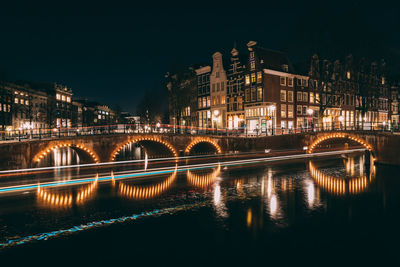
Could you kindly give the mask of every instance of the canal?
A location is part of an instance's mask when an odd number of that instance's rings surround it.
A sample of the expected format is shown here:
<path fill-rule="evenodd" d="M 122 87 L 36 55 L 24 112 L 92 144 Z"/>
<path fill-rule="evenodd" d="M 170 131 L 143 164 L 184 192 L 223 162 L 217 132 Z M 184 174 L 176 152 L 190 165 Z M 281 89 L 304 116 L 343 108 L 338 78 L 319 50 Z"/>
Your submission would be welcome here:
<path fill-rule="evenodd" d="M 257 263 L 288 265 L 296 264 L 321 265 L 369 264 L 376 260 L 399 260 L 395 257 L 399 240 L 400 181 L 399 168 L 387 166 L 365 166 L 365 157 L 361 152 L 314 159 L 300 159 L 284 162 L 229 166 L 217 165 L 213 167 L 171 172 L 161 175 L 131 179 L 112 180 L 101 183 L 95 179 L 88 183 L 69 186 L 45 187 L 34 190 L 0 195 L 0 256 L 8 259 L 29 261 L 34 257 L 44 263 L 66 262 L 79 264 L 82 259 L 90 259 L 93 264 L 102 263 L 106 259 L 130 265 L 170 265 L 253 265 Z"/>

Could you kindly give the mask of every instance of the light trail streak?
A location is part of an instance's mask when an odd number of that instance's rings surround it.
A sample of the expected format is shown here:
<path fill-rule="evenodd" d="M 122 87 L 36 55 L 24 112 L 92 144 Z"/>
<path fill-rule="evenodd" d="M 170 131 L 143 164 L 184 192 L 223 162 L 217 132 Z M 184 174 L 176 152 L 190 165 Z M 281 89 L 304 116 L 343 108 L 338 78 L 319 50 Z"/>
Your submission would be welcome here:
<path fill-rule="evenodd" d="M 272 162 L 297 159 L 313 158 L 316 157 L 327 156 L 365 151 L 365 149 L 355 149 L 351 150 L 348 150 L 303 154 L 283 156 L 241 160 L 220 162 L 191 165 L 179 166 L 177 169 L 178 172 L 182 172 L 190 170 L 197 170 L 214 168 L 220 165 L 223 167 L 252 164 Z M 125 172 L 120 172 L 119 175 L 106 176 L 97 178 L 99 182 L 138 177 L 150 176 L 168 174 L 175 171 L 176 167 L 169 167 L 165 168 L 157 168 L 149 169 L 146 173 L 141 170 L 133 171 L 125 171 L 129 174 L 120 175 Z M 51 187 L 69 185 L 74 185 L 93 182 L 95 178 L 86 178 L 82 179 L 78 179 L 66 181 L 41 183 L 39 187 Z M 4 187 L 0 188 L 0 193 L 13 192 L 17 191 L 37 189 L 40 184 L 30 184 L 26 185 Z"/>

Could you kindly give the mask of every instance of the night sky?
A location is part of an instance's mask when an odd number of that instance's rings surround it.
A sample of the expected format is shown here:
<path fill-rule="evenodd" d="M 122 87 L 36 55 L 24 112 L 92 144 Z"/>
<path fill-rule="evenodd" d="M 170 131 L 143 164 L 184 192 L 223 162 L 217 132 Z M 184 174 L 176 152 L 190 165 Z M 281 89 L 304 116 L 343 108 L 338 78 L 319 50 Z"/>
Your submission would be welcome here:
<path fill-rule="evenodd" d="M 90 4 L 70 5 L 57 3 L 42 5 L 35 1 L 33 5 L 0 6 L 0 71 L 10 80 L 28 80 L 42 82 L 59 82 L 71 87 L 76 97 L 85 97 L 113 106 L 117 104 L 127 111 L 135 113 L 136 106 L 146 90 L 162 90 L 162 82 L 165 74 L 176 64 L 188 64 L 210 62 L 212 53 L 220 50 L 227 59 L 235 41 L 240 51 L 245 51 L 248 40 L 255 40 L 263 47 L 286 51 L 294 64 L 301 67 L 307 65 L 312 54 L 316 52 L 326 58 L 342 58 L 348 53 L 373 59 L 385 58 L 392 76 L 398 77 L 400 68 L 400 9 L 396 6 L 366 6 L 359 4 L 339 4 L 328 6 L 315 6 L 289 3 L 284 6 L 252 4 L 248 2 L 211 5 L 196 1 L 196 6 L 181 7 L 171 4 L 161 6 L 154 3 L 152 7 L 148 6 L 128 5 L 111 1 L 108 5 Z"/>

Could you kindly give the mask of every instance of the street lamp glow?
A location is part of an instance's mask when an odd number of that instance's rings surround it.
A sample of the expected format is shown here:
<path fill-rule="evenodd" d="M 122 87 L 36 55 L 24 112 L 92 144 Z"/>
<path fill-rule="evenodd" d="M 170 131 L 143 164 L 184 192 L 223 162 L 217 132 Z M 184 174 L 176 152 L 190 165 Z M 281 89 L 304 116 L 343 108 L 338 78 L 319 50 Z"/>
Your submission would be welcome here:
<path fill-rule="evenodd" d="M 160 123 L 158 121 L 156 125 L 157 127 L 158 129 L 160 127 Z"/>
<path fill-rule="evenodd" d="M 272 112 L 273 111 L 276 109 L 274 105 L 270 105 L 272 106 L 269 106 L 269 108 Z"/>
<path fill-rule="evenodd" d="M 312 110 L 314 109 L 309 108 L 307 111 L 307 112 L 311 117 L 314 111 Z"/>
<path fill-rule="evenodd" d="M 213 113 L 215 117 L 216 115 L 216 118 L 219 114 L 219 110 L 214 110 L 214 112 Z"/>

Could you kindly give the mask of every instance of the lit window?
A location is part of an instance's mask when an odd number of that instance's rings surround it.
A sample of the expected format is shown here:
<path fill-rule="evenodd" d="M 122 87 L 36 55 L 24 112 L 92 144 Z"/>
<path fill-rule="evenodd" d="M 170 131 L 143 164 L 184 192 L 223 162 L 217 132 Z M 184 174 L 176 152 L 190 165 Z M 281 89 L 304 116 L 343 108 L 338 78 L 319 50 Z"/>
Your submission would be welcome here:
<path fill-rule="evenodd" d="M 202 108 L 202 99 L 200 98 L 198 98 L 198 108 Z"/>
<path fill-rule="evenodd" d="M 351 75 L 350 77 L 350 71 L 347 71 L 347 79 L 350 79 Z"/>
<path fill-rule="evenodd" d="M 19 103 L 19 99 L 17 98 L 15 98 L 15 104 L 18 104 Z"/>
<path fill-rule="evenodd" d="M 292 91 L 288 91 L 288 102 L 293 102 L 294 98 L 294 92 Z"/>
<path fill-rule="evenodd" d="M 280 85 L 284 85 L 282 86 L 286 85 L 286 77 L 280 77 Z"/>
<path fill-rule="evenodd" d="M 221 104 L 225 104 L 225 97 L 223 94 L 221 97 Z"/>
<path fill-rule="evenodd" d="M 287 64 L 283 64 L 282 67 L 284 72 L 288 72 L 288 65 Z"/>
<path fill-rule="evenodd" d="M 314 93 L 312 92 L 310 92 L 310 103 L 314 103 Z"/>
<path fill-rule="evenodd" d="M 29 101 L 27 100 L 25 100 L 25 105 L 29 105 Z"/>
<path fill-rule="evenodd" d="M 288 85 L 289 87 L 293 87 L 293 78 L 290 78 L 289 76 L 288 81 Z"/>
<path fill-rule="evenodd" d="M 286 118 L 286 104 L 281 104 L 281 116 L 282 118 Z"/>
<path fill-rule="evenodd" d="M 280 97 L 280 98 L 282 102 L 286 102 L 286 91 L 285 90 L 281 90 Z"/>
<path fill-rule="evenodd" d="M 250 84 L 250 79 L 249 75 L 246 75 L 245 78 L 245 84 L 248 85 Z"/>
<path fill-rule="evenodd" d="M 102 117 L 99 113 L 98 115 L 98 119 L 101 119 Z"/>
<path fill-rule="evenodd" d="M 293 118 L 293 105 L 288 105 L 287 108 L 288 118 Z"/>
<path fill-rule="evenodd" d="M 22 99 L 20 99 L 20 104 L 24 104 L 24 100 Z"/>
<path fill-rule="evenodd" d="M 66 96 L 62 95 L 61 100 L 64 101 L 65 101 L 65 97 Z"/>
<path fill-rule="evenodd" d="M 207 101 L 206 97 L 203 97 L 203 107 L 206 107 L 207 103 L 206 101 Z"/>
<path fill-rule="evenodd" d="M 257 74 L 253 73 L 251 75 L 251 83 L 255 83 L 256 81 L 256 75 Z"/>
<path fill-rule="evenodd" d="M 62 99 L 61 98 L 60 94 L 56 94 L 56 99 L 58 100 Z"/>
<path fill-rule="evenodd" d="M 386 84 L 385 83 L 385 79 L 386 78 L 382 77 L 382 85 Z"/>
<path fill-rule="evenodd" d="M 262 74 L 263 73 L 259 72 L 257 74 L 257 83 L 261 83 L 262 81 Z"/>
<path fill-rule="evenodd" d="M 207 96 L 207 106 L 210 107 L 211 105 L 211 103 L 210 96 Z"/>
<path fill-rule="evenodd" d="M 18 93 L 18 91 L 15 91 L 16 96 Z"/>
<path fill-rule="evenodd" d="M 315 96 L 315 102 L 318 102 L 319 104 L 320 100 L 319 93 L 316 93 Z"/>
<path fill-rule="evenodd" d="M 67 97 L 67 102 L 70 103 L 71 101 L 71 99 L 68 95 Z"/>

